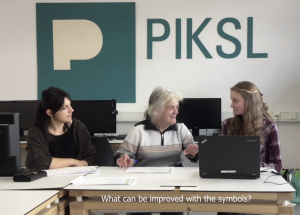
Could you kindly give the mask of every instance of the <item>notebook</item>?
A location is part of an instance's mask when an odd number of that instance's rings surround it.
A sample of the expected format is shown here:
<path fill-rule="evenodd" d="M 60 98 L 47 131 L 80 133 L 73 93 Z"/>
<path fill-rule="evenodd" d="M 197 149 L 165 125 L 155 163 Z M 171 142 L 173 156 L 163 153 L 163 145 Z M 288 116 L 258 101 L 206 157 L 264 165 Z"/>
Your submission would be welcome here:
<path fill-rule="evenodd" d="M 194 139 L 198 141 L 199 151 L 198 155 L 199 157 L 199 171 L 200 177 L 204 178 L 247 179 L 255 179 L 260 177 L 260 136 L 199 136 Z"/>

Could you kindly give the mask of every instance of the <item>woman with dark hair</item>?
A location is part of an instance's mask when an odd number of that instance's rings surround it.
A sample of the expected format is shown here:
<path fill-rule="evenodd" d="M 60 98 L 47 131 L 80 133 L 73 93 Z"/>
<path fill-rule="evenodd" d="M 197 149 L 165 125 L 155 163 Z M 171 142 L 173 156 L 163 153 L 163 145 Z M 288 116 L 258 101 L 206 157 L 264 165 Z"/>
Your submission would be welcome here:
<path fill-rule="evenodd" d="M 28 168 L 37 169 L 52 169 L 73 166 L 84 166 L 93 165 L 94 158 L 96 157 L 96 149 L 91 143 L 89 131 L 86 129 L 85 125 L 78 120 L 72 118 L 72 114 L 74 111 L 71 106 L 71 99 L 68 93 L 56 87 L 51 87 L 42 92 L 42 98 L 39 104 L 36 115 L 36 119 L 32 127 L 29 129 L 27 137 L 27 155 L 25 164 Z"/>

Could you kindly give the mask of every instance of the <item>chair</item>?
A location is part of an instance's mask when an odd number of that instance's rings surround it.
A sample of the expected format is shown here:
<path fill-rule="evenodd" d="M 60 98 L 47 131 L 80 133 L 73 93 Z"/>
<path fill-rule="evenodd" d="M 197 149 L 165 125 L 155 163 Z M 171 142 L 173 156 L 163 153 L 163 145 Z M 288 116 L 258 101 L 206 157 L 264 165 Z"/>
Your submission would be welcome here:
<path fill-rule="evenodd" d="M 114 155 L 114 153 L 110 144 L 107 138 L 105 137 L 92 137 L 91 139 L 91 143 L 95 146 L 97 154 L 97 155 L 94 161 L 94 165 L 103 166 L 115 166 L 115 163 L 113 159 Z"/>

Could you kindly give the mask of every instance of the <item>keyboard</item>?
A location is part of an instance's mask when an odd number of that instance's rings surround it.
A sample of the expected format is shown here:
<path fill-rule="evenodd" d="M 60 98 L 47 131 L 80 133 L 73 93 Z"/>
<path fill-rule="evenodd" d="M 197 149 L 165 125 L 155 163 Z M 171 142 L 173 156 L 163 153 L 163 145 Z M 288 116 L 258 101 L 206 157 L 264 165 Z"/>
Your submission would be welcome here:
<path fill-rule="evenodd" d="M 126 138 L 127 134 L 121 134 L 117 136 L 114 138 L 117 140 L 124 140 Z"/>
<path fill-rule="evenodd" d="M 109 140 L 113 140 L 117 137 L 115 136 L 107 136 L 107 139 Z"/>

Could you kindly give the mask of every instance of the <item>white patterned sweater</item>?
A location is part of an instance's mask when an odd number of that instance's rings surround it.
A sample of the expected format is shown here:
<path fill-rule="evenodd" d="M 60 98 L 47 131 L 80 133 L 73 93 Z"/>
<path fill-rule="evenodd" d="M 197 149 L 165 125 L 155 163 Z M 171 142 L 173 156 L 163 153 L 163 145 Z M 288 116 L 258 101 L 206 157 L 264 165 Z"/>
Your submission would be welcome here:
<path fill-rule="evenodd" d="M 182 152 L 188 145 L 192 144 L 196 144 L 193 139 L 192 135 L 186 126 L 182 123 L 177 123 L 171 126 L 165 131 L 162 134 L 149 120 L 145 120 L 136 124 L 131 130 L 126 137 L 119 148 L 115 153 L 114 159 L 115 161 L 123 154 L 127 154 L 131 158 L 136 160 L 140 162 L 134 164 L 134 166 L 150 166 L 154 167 L 167 166 L 182 166 L 183 159 Z M 198 161 L 198 153 L 193 157 L 188 155 L 186 156 L 190 161 L 194 163 Z"/>

